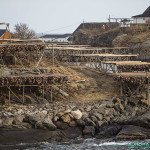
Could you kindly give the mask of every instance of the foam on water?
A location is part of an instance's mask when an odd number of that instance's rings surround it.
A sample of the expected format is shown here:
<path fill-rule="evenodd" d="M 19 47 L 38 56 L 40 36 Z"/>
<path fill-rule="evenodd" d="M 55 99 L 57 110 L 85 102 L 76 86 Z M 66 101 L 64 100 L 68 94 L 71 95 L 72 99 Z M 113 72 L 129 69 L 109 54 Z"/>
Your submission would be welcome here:
<path fill-rule="evenodd" d="M 150 141 L 150 140 L 136 141 L 121 141 L 117 142 L 111 141 L 112 142 L 107 142 L 107 140 L 103 141 L 98 139 L 94 139 L 94 138 L 92 139 L 85 139 L 75 140 L 71 140 L 67 142 L 53 143 L 46 142 L 36 143 L 21 143 L 14 146 L 10 145 L 7 146 L 8 149 L 12 149 L 32 150 L 38 150 L 42 149 L 47 150 L 121 150 L 127 150 L 128 148 L 128 144 L 131 143 L 137 142 L 142 143 L 146 142 L 149 143 Z M 0 145 L 0 149 L 2 148 L 6 148 L 6 145 L 2 147 Z"/>
<path fill-rule="evenodd" d="M 93 146 L 124 146 L 129 144 L 131 142 L 104 142 L 106 143 L 97 144 L 93 144 Z"/>

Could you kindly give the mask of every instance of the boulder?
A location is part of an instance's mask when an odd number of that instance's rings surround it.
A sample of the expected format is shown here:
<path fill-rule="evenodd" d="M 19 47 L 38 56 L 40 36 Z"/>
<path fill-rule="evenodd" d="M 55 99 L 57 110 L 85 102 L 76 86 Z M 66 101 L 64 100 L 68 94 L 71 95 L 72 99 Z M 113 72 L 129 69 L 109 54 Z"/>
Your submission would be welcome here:
<path fill-rule="evenodd" d="M 59 117 L 63 116 L 65 113 L 64 112 L 60 112 L 56 115 Z"/>
<path fill-rule="evenodd" d="M 86 125 L 88 126 L 92 126 L 96 127 L 96 124 L 89 118 L 85 118 L 87 119 L 84 119 Z"/>
<path fill-rule="evenodd" d="M 2 127 L 3 121 L 4 120 L 0 119 L 0 127 Z"/>
<path fill-rule="evenodd" d="M 94 113 L 93 115 L 99 120 L 103 120 L 103 115 L 98 113 Z"/>
<path fill-rule="evenodd" d="M 30 124 L 26 122 L 22 122 L 21 124 L 24 128 L 29 129 L 33 128 L 34 127 Z"/>
<path fill-rule="evenodd" d="M 18 109 L 17 112 L 18 115 L 21 115 L 24 111 L 22 109 Z"/>
<path fill-rule="evenodd" d="M 70 127 L 74 127 L 78 125 L 77 124 L 75 121 L 71 121 L 69 124 Z"/>
<path fill-rule="evenodd" d="M 112 100 L 103 100 L 101 105 L 106 105 L 106 107 L 111 108 L 115 105 L 114 104 Z"/>
<path fill-rule="evenodd" d="M 2 122 L 3 126 L 11 126 L 13 121 L 13 117 L 6 117 L 2 118 L 3 121 Z"/>
<path fill-rule="evenodd" d="M 85 122 L 81 119 L 77 120 L 76 121 L 78 126 L 84 127 L 85 126 Z"/>
<path fill-rule="evenodd" d="M 99 127 L 100 127 L 106 122 L 102 121 L 99 121 L 95 124 Z"/>
<path fill-rule="evenodd" d="M 54 124 L 56 125 L 58 129 L 62 129 L 63 130 L 69 128 L 69 125 L 68 124 L 61 121 L 58 121 Z"/>
<path fill-rule="evenodd" d="M 92 116 L 90 117 L 93 122 L 96 123 L 98 121 L 96 117 L 94 116 Z"/>
<path fill-rule="evenodd" d="M 13 120 L 13 124 L 18 125 L 22 123 L 24 116 L 22 115 L 15 115 Z"/>
<path fill-rule="evenodd" d="M 85 138 L 93 137 L 95 134 L 95 128 L 92 126 L 85 126 L 84 131 L 83 129 L 83 134 Z"/>
<path fill-rule="evenodd" d="M 75 110 L 77 111 L 71 111 L 72 116 L 76 119 L 79 120 L 77 119 L 81 119 L 82 115 L 82 112 L 79 110 Z"/>
<path fill-rule="evenodd" d="M 89 117 L 89 114 L 86 112 L 82 112 L 82 118 L 84 119 Z"/>
<path fill-rule="evenodd" d="M 136 116 L 131 118 L 132 119 L 127 120 L 125 124 L 138 126 L 146 128 L 150 128 L 150 111 L 147 112 L 140 116 Z"/>
<path fill-rule="evenodd" d="M 66 114 L 61 117 L 61 119 L 64 120 L 62 121 L 66 123 L 70 123 L 71 119 L 69 115 L 70 114 Z"/>
<path fill-rule="evenodd" d="M 92 108 L 91 106 L 86 106 L 85 109 L 85 111 L 90 112 Z"/>
<path fill-rule="evenodd" d="M 71 111 L 71 109 L 68 109 L 64 111 L 64 114 L 72 112 Z"/>
<path fill-rule="evenodd" d="M 44 124 L 42 125 L 46 127 L 50 130 L 55 130 L 57 128 L 53 123 L 51 120 L 49 115 L 47 115 L 42 122 Z"/>
<path fill-rule="evenodd" d="M 34 125 L 36 122 L 41 121 L 44 119 L 46 115 L 44 114 L 46 113 L 40 113 L 42 112 L 38 113 L 33 113 L 29 115 L 29 122 Z"/>
<path fill-rule="evenodd" d="M 78 127 L 71 127 L 67 128 L 65 131 L 64 129 L 65 135 L 66 135 L 68 139 L 76 139 L 82 137 L 82 130 Z"/>
<path fill-rule="evenodd" d="M 47 127 L 43 126 L 43 122 L 41 121 L 39 121 L 35 123 L 35 128 L 38 129 L 47 129 Z"/>
<path fill-rule="evenodd" d="M 106 122 L 110 122 L 110 117 L 108 116 L 106 117 L 105 118 Z"/>
<path fill-rule="evenodd" d="M 118 138 L 116 139 L 143 139 L 150 138 L 150 130 L 148 129 L 143 128 L 141 127 L 130 125 L 127 125 L 123 126 L 122 130 L 118 133 L 116 137 Z"/>
<path fill-rule="evenodd" d="M 113 136 L 116 136 L 119 132 L 121 130 L 122 126 L 117 125 L 114 125 L 110 126 L 104 126 L 104 127 L 100 129 L 100 131 L 96 137 L 97 138 L 109 138 Z"/>
<path fill-rule="evenodd" d="M 56 116 L 53 118 L 54 122 L 57 122 L 59 118 L 60 117 Z"/>

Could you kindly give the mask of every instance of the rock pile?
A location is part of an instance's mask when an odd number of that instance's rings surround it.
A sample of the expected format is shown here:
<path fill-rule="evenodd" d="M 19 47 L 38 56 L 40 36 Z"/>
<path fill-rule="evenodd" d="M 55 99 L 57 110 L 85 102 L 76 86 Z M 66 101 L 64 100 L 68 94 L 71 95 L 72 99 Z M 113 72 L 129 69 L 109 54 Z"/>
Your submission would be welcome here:
<path fill-rule="evenodd" d="M 127 98 L 115 98 L 112 100 L 100 100 L 95 102 L 83 103 L 82 104 L 70 102 L 59 102 L 54 104 L 33 106 L 20 106 L 16 108 L 12 109 L 4 108 L 0 113 L 0 128 L 16 128 L 27 129 L 31 128 L 48 130 L 52 131 L 57 130 L 65 130 L 71 128 L 79 128 L 82 132 L 82 136 L 87 137 L 91 137 L 98 133 L 99 133 L 98 138 L 105 137 L 104 135 L 112 136 L 115 135 L 122 129 L 123 125 L 131 124 L 135 124 L 134 116 L 141 115 L 150 108 L 139 100 L 135 100 Z M 117 126 L 112 126 L 113 124 L 117 124 Z M 123 134 L 119 133 L 118 137 Z M 140 120 L 138 117 L 135 118 Z M 123 129 L 122 133 L 125 130 Z M 142 117 L 146 117 L 146 115 Z"/>

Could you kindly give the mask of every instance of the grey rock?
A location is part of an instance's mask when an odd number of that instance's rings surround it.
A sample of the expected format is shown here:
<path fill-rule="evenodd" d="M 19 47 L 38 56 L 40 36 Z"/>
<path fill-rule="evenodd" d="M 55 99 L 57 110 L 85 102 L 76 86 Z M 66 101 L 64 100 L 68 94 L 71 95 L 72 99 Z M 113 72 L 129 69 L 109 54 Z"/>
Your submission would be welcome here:
<path fill-rule="evenodd" d="M 3 126 L 11 126 L 13 121 L 13 117 L 6 117 L 2 118 L 3 122 L 2 121 Z"/>
<path fill-rule="evenodd" d="M 86 112 L 82 112 L 82 119 L 88 118 L 89 116 L 90 115 Z"/>
<path fill-rule="evenodd" d="M 98 113 L 94 113 L 93 115 L 99 120 L 103 120 L 103 115 Z"/>
<path fill-rule="evenodd" d="M 85 122 L 81 119 L 77 120 L 76 121 L 78 126 L 84 127 L 85 126 Z"/>
<path fill-rule="evenodd" d="M 114 104 L 112 100 L 103 100 L 102 102 L 102 106 L 103 104 L 107 106 L 105 107 L 111 108 L 115 105 Z"/>
<path fill-rule="evenodd" d="M 108 115 L 106 118 L 105 116 L 105 120 L 109 123 L 110 121 L 110 117 Z"/>
<path fill-rule="evenodd" d="M 39 121 L 35 123 L 35 128 L 38 129 L 47 129 L 47 127 L 43 126 L 43 122 L 41 121 Z"/>
<path fill-rule="evenodd" d="M 80 128 L 76 127 L 70 127 L 65 130 L 65 135 L 66 135 L 68 139 L 77 139 L 78 137 L 82 137 L 82 130 Z"/>
<path fill-rule="evenodd" d="M 101 127 L 104 123 L 104 121 L 98 121 L 96 125 L 99 127 Z"/>
<path fill-rule="evenodd" d="M 85 118 L 87 119 L 84 119 L 86 125 L 88 126 L 92 126 L 96 127 L 96 124 L 89 118 Z"/>
<path fill-rule="evenodd" d="M 80 84 L 80 87 L 84 90 L 86 87 L 82 84 Z"/>
<path fill-rule="evenodd" d="M 83 134 L 85 138 L 87 138 L 91 137 L 95 135 L 95 128 L 92 126 L 85 126 L 84 131 L 83 129 Z"/>
<path fill-rule="evenodd" d="M 13 124 L 17 125 L 22 123 L 24 116 L 22 115 L 15 115 L 13 120 Z"/>
<path fill-rule="evenodd" d="M 33 128 L 34 127 L 30 124 L 26 122 L 22 122 L 21 125 L 26 128 L 29 129 Z"/>
<path fill-rule="evenodd" d="M 143 128 L 141 127 L 130 125 L 126 125 L 124 126 L 123 127 L 121 131 L 120 131 L 116 137 L 119 139 L 136 139 L 139 138 L 137 139 L 141 138 L 139 139 L 145 138 L 143 139 L 150 138 L 150 130 L 148 129 Z"/>
<path fill-rule="evenodd" d="M 100 131 L 96 137 L 97 138 L 109 138 L 113 136 L 116 136 L 120 131 L 122 127 L 123 126 L 116 125 L 112 125 L 114 126 L 104 126 L 104 127 L 100 129 Z"/>
<path fill-rule="evenodd" d="M 31 114 L 30 113 L 29 120 L 31 124 L 35 124 L 35 123 L 44 119 L 46 115 L 45 114 L 40 112 L 41 113 L 37 113 Z"/>
<path fill-rule="evenodd" d="M 91 112 L 92 107 L 91 106 L 87 106 L 85 109 L 85 111 L 89 112 L 90 110 Z"/>
<path fill-rule="evenodd" d="M 66 123 L 70 123 L 71 119 L 69 114 L 64 114 L 66 115 L 61 116 L 62 121 Z"/>
<path fill-rule="evenodd" d="M 82 115 L 82 112 L 79 110 L 75 110 L 77 111 L 71 111 L 72 116 L 76 119 L 79 120 L 77 119 L 81 119 Z"/>
<path fill-rule="evenodd" d="M 69 124 L 70 127 L 76 127 L 77 125 L 78 124 L 74 121 L 71 121 Z"/>
<path fill-rule="evenodd" d="M 53 122 L 57 122 L 59 118 L 58 116 L 55 116 L 53 120 L 55 121 Z"/>
<path fill-rule="evenodd" d="M 56 125 L 58 129 L 62 129 L 63 130 L 69 128 L 69 125 L 68 124 L 61 121 L 57 121 L 56 123 L 55 121 L 55 125 Z"/>
<path fill-rule="evenodd" d="M 94 116 L 92 116 L 90 117 L 93 122 L 96 123 L 98 121 L 96 117 Z"/>
<path fill-rule="evenodd" d="M 0 119 L 0 127 L 2 127 L 3 123 L 3 121 L 4 120 Z"/>
<path fill-rule="evenodd" d="M 55 130 L 57 128 L 53 123 L 51 120 L 49 115 L 47 115 L 42 122 L 44 124 L 42 125 L 46 127 L 50 130 Z"/>

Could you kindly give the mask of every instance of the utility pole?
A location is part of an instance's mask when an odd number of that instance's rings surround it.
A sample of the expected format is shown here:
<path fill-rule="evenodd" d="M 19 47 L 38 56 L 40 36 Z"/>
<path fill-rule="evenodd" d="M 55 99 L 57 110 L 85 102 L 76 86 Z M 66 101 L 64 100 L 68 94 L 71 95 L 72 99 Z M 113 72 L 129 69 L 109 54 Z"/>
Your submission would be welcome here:
<path fill-rule="evenodd" d="M 54 67 L 54 44 L 52 42 L 52 53 L 53 57 L 52 55 L 53 59 L 53 62 L 52 63 Z"/>
<path fill-rule="evenodd" d="M 110 16 L 109 14 L 108 22 L 110 23 Z"/>
<path fill-rule="evenodd" d="M 84 18 L 83 20 L 83 30 L 84 28 Z"/>
<path fill-rule="evenodd" d="M 43 32 L 42 35 L 42 40 L 44 43 L 43 38 Z"/>

